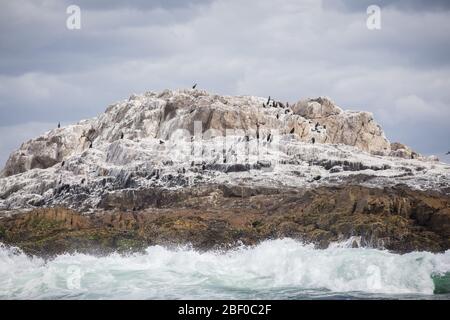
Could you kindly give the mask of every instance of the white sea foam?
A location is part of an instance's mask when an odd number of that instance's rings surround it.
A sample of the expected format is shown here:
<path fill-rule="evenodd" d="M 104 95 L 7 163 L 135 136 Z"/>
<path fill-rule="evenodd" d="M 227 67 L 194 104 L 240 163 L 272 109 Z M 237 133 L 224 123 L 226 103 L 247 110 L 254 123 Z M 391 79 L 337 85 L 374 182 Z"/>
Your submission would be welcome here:
<path fill-rule="evenodd" d="M 138 299 L 185 298 L 201 299 L 220 298 L 307 298 L 316 296 L 329 297 L 334 295 L 351 293 L 401 295 L 409 294 L 432 295 L 434 288 L 432 275 L 450 272 L 450 251 L 440 254 L 417 252 L 401 255 L 375 249 L 351 248 L 345 245 L 336 245 L 324 250 L 319 250 L 290 239 L 266 241 L 255 247 L 243 247 L 225 252 L 198 252 L 190 248 L 169 249 L 159 246 L 148 247 L 145 253 L 123 256 L 116 254 L 100 257 L 81 254 L 61 255 L 49 261 L 38 258 L 31 258 L 10 248 L 0 247 L 0 299 L 89 298 L 93 299 L 132 298 Z"/>

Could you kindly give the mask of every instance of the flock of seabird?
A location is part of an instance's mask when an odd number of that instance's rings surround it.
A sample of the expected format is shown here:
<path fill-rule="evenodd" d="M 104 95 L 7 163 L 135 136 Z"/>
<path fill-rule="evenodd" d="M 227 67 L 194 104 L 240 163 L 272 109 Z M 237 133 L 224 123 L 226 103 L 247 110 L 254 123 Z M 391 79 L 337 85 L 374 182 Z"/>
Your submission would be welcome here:
<path fill-rule="evenodd" d="M 273 100 L 271 97 L 272 96 L 269 96 L 267 102 L 263 103 L 263 108 L 271 107 L 285 109 L 285 113 L 293 112 L 292 111 L 289 106 L 289 104 L 287 101 L 286 105 L 281 102 Z"/>

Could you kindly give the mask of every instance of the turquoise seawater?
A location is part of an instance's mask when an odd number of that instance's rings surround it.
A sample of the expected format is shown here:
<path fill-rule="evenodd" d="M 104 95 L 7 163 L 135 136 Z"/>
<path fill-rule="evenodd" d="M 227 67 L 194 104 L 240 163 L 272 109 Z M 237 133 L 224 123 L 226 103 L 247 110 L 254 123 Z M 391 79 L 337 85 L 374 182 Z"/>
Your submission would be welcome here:
<path fill-rule="evenodd" d="M 124 255 L 114 254 L 100 257 L 82 254 L 64 254 L 50 260 L 27 256 L 14 248 L 0 247 L 0 299 L 450 299 L 450 251 L 439 254 L 416 252 L 401 255 L 382 250 L 366 248 L 350 248 L 346 242 L 320 250 L 291 239 L 268 240 L 254 247 L 241 247 L 224 252 L 217 251 L 199 252 L 187 246 L 169 249 L 161 246 L 150 246 L 144 253 Z"/>

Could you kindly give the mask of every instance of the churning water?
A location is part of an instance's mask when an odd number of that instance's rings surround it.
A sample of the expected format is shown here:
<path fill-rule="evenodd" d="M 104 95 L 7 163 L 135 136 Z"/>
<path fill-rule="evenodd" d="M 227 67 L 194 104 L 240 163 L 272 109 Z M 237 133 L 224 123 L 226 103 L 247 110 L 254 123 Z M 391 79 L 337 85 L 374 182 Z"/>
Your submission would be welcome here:
<path fill-rule="evenodd" d="M 0 299 L 217 299 L 284 299 L 403 298 L 450 299 L 450 251 L 440 254 L 417 252 L 400 255 L 381 250 L 362 248 L 351 248 L 345 243 L 332 246 L 327 249 L 319 250 L 291 239 L 266 241 L 254 247 L 242 247 L 224 252 L 199 252 L 187 247 L 169 249 L 159 246 L 148 247 L 145 253 L 125 255 L 113 254 L 101 257 L 81 254 L 61 255 L 51 260 L 29 257 L 15 249 L 0 247 Z"/>

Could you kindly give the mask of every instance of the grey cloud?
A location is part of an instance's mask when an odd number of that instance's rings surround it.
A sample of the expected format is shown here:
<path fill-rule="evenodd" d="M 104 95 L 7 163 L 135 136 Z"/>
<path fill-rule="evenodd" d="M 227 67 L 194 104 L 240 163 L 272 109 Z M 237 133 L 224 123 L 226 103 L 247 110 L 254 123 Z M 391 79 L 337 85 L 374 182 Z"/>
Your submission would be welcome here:
<path fill-rule="evenodd" d="M 142 10 L 152 10 L 156 8 L 161 8 L 170 9 L 184 7 L 188 7 L 200 4 L 211 2 L 210 0 L 150 0 L 152 1 L 144 0 L 133 0 L 129 1 L 115 0 L 98 0 L 94 1 L 90 0 L 79 0 L 75 3 L 81 7 L 96 10 L 107 10 L 127 8 L 136 8 Z"/>
<path fill-rule="evenodd" d="M 358 1 L 350 0 L 322 0 L 324 8 L 341 10 L 348 11 L 365 11 L 369 5 L 377 5 L 383 8 L 393 8 L 401 10 L 415 11 L 422 12 L 433 11 L 450 10 L 450 2 L 447 0 L 356 0 Z"/>
<path fill-rule="evenodd" d="M 60 121 L 71 122 L 97 115 L 110 103 L 125 98 L 131 93 L 168 88 L 188 87 L 198 81 L 199 87 L 221 94 L 248 94 L 264 96 L 271 95 L 283 100 L 295 101 L 306 96 L 327 95 L 345 108 L 371 110 L 385 129 L 389 139 L 405 142 L 423 153 L 442 153 L 450 148 L 446 137 L 450 136 L 449 120 L 450 86 L 450 12 L 436 10 L 438 4 L 431 4 L 426 15 L 418 14 L 421 3 L 403 11 L 401 3 L 386 5 L 388 9 L 382 12 L 382 31 L 368 31 L 365 25 L 367 13 L 353 5 L 339 11 L 311 0 L 303 2 L 295 0 L 280 2 L 267 0 L 259 1 L 220 0 L 203 2 L 195 1 L 187 5 L 174 1 L 164 6 L 157 2 L 138 1 L 130 4 L 88 1 L 78 3 L 82 8 L 82 29 L 78 31 L 65 30 L 65 3 L 56 1 L 35 2 L 18 0 L 6 6 L 0 14 L 1 19 L 11 17 L 12 25 L 0 21 L 0 126 L 23 128 L 24 124 L 32 122 L 56 123 Z M 14 142 L 0 148 L 3 157 L 21 142 L 18 137 Z"/>
<path fill-rule="evenodd" d="M 0 13 L 0 49 L 1 53 L 0 70 L 2 74 L 18 75 L 29 71 L 50 72 L 71 72 L 89 68 L 93 65 L 104 64 L 119 62 L 124 59 L 143 58 L 153 59 L 159 56 L 166 56 L 178 50 L 179 41 L 173 31 L 173 26 L 185 23 L 198 14 L 198 8 L 180 1 L 179 6 L 175 6 L 175 0 L 171 8 L 164 7 L 160 10 L 157 5 L 150 1 L 141 3 L 153 3 L 153 5 L 141 6 L 137 3 L 133 6 L 129 4 L 123 8 L 118 4 L 125 2 L 110 3 L 112 9 L 100 10 L 102 2 L 96 3 L 89 1 L 81 4 L 82 29 L 75 31 L 67 30 L 65 26 L 67 16 L 65 11 L 66 7 L 63 2 L 49 1 L 50 5 L 46 2 L 42 5 L 32 2 L 20 1 L 7 3 Z M 26 9 L 20 10 L 22 3 L 26 3 Z M 141 7 L 146 7 L 148 11 L 140 11 Z M 92 10 L 93 4 L 98 10 Z M 67 1 L 67 5 L 72 2 Z"/>

